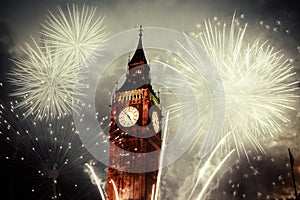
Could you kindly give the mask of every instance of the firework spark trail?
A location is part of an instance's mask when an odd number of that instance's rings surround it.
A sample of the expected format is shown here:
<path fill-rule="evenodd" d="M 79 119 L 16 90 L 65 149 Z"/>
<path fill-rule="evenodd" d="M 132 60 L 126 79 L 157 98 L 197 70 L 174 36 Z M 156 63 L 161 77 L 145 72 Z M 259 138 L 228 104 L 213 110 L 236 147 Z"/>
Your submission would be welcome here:
<path fill-rule="evenodd" d="M 204 186 L 201 190 L 199 195 L 198 196 L 196 200 L 201 200 L 202 197 L 207 189 L 209 185 L 213 179 L 215 175 L 223 165 L 228 159 L 235 150 L 236 149 L 234 149 L 230 151 L 218 165 L 211 175 L 207 181 L 206 179 L 206 184 Z"/>
<path fill-rule="evenodd" d="M 65 14 L 61 7 L 58 7 L 58 16 L 56 16 L 50 11 L 44 24 L 42 24 L 43 29 L 42 33 L 46 38 L 47 43 L 53 47 L 58 48 L 57 53 L 76 60 L 79 64 L 83 64 L 87 60 L 93 60 L 100 55 L 99 51 L 107 39 L 108 33 L 106 30 L 106 26 L 103 25 L 104 17 L 96 15 L 97 7 L 89 7 L 84 4 L 81 10 L 74 4 L 71 6 L 67 5 L 67 11 Z"/>
<path fill-rule="evenodd" d="M 98 178 L 94 170 L 94 169 L 90 164 L 86 163 L 85 162 L 85 166 L 87 166 L 92 175 L 92 177 L 95 181 L 98 189 L 101 196 L 102 200 L 105 200 L 104 192 L 103 191 L 98 180 Z"/>
<path fill-rule="evenodd" d="M 281 124 L 286 123 L 290 121 L 287 115 L 287 110 L 293 110 L 295 100 L 298 81 L 295 81 L 295 73 L 292 66 L 288 60 L 286 60 L 282 52 L 274 50 L 276 49 L 259 38 L 251 43 L 247 43 L 246 38 L 246 25 L 242 28 L 236 27 L 234 15 L 230 28 L 225 25 L 223 27 L 213 26 L 209 20 L 205 22 L 204 30 L 198 34 L 194 34 L 195 38 L 218 69 L 224 87 L 225 95 L 225 120 L 222 132 L 223 135 L 231 131 L 231 136 L 226 145 L 225 153 L 234 147 L 240 157 L 242 152 L 248 159 L 247 150 L 249 143 L 257 152 L 266 153 L 257 138 L 263 137 L 281 132 Z M 199 94 L 199 101 L 205 101 L 208 109 L 203 111 L 209 113 L 210 105 L 211 100 L 202 94 L 207 86 L 201 83 L 207 73 L 203 70 L 204 75 L 197 73 L 197 68 L 201 68 L 204 63 L 199 63 L 199 67 L 184 58 L 178 59 L 177 64 L 172 66 L 166 63 L 158 62 L 170 67 L 178 72 L 183 74 L 189 82 L 196 94 Z M 188 52 L 192 59 L 200 62 L 203 56 L 199 50 L 192 44 L 190 39 L 187 37 L 188 47 L 179 44 L 184 50 Z M 204 117 L 208 116 L 203 122 L 209 122 L 209 115 L 204 113 Z M 193 146 L 196 146 L 197 140 Z"/>
<path fill-rule="evenodd" d="M 113 180 L 112 179 L 110 180 L 113 185 L 114 190 L 116 197 L 117 200 L 119 200 L 118 191 L 115 184 Z"/>
<path fill-rule="evenodd" d="M 34 39 L 32 39 L 34 46 L 31 46 L 27 43 L 25 43 L 25 48 L 21 48 L 25 54 L 25 57 L 18 57 L 13 60 L 16 65 L 10 73 L 10 82 L 17 87 L 16 91 L 12 93 L 12 96 L 16 96 L 20 98 L 17 107 L 26 109 L 26 118 L 31 114 L 35 116 L 35 119 L 52 119 L 58 116 L 60 117 L 72 113 L 72 103 L 74 95 L 80 95 L 77 89 L 73 88 L 75 83 L 83 79 L 84 78 L 78 75 L 78 65 L 70 58 L 55 55 L 47 43 L 44 43 L 44 46 L 40 47 Z M 78 84 L 83 88 L 88 87 L 82 84 Z"/>
<path fill-rule="evenodd" d="M 199 173 L 197 177 L 196 183 L 195 183 L 193 188 L 192 189 L 190 196 L 189 195 L 188 200 L 191 198 L 196 188 L 197 187 L 200 180 L 208 169 L 210 163 L 212 159 L 221 145 L 223 145 L 225 141 L 227 138 L 231 133 L 227 133 L 218 143 L 212 152 L 211 152 L 209 157 L 208 158 L 205 162 L 203 166 L 199 171 Z"/>
<path fill-rule="evenodd" d="M 154 200 L 158 200 L 159 199 L 158 195 L 159 197 L 159 192 L 160 184 L 162 176 L 162 167 L 164 156 L 164 152 L 166 144 L 167 131 L 168 127 L 169 116 L 169 112 L 167 112 L 166 115 L 164 127 L 162 143 L 161 152 L 160 152 L 159 169 L 157 179 L 157 185 L 155 191 L 155 196 Z"/>
<path fill-rule="evenodd" d="M 155 184 L 152 185 L 151 199 L 152 200 L 154 200 L 155 196 Z"/>

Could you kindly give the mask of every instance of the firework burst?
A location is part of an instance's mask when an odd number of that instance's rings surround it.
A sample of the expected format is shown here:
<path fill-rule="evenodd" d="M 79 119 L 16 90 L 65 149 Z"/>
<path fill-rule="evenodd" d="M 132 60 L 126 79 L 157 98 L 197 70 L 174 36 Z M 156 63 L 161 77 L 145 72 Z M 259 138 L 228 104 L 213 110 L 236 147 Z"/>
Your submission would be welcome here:
<path fill-rule="evenodd" d="M 20 98 L 18 107 L 27 109 L 26 116 L 31 114 L 40 119 L 44 118 L 49 119 L 69 114 L 72 112 L 72 101 L 76 100 L 76 95 L 80 95 L 78 90 L 74 86 L 84 78 L 82 73 L 79 74 L 80 67 L 85 60 L 94 58 L 100 54 L 93 50 L 98 49 L 102 45 L 108 33 L 104 31 L 103 22 L 104 18 L 100 16 L 96 18 L 96 7 L 89 8 L 85 6 L 80 10 L 74 3 L 71 9 L 68 5 L 68 14 L 65 14 L 59 6 L 57 18 L 51 11 L 43 25 L 42 35 L 42 39 L 39 45 L 33 38 L 33 45 L 25 43 L 25 48 L 21 48 L 25 56 L 19 57 L 13 60 L 17 67 L 12 70 L 10 79 L 11 83 L 17 87 L 16 91 L 11 94 Z M 79 89 L 86 86 L 79 84 Z"/>
<path fill-rule="evenodd" d="M 2 164 L 13 163 L 13 166 L 21 166 L 15 170 L 21 174 L 29 174 L 24 177 L 17 179 L 15 185 L 23 181 L 26 185 L 18 191 L 24 191 L 24 193 L 34 199 L 52 199 L 63 198 L 73 196 L 69 193 L 70 189 L 77 194 L 81 189 L 89 186 L 93 188 L 84 172 L 84 164 L 92 159 L 92 157 L 81 142 L 72 121 L 69 117 L 59 118 L 54 119 L 50 122 L 34 121 L 31 117 L 25 118 L 20 109 L 15 109 L 15 102 L 10 102 L 10 105 L 0 104 L 0 137 L 1 145 L 8 144 L 12 150 L 8 151 L 9 148 L 0 148 L 1 158 L 6 161 Z M 27 180 L 25 178 L 29 176 Z"/>
<path fill-rule="evenodd" d="M 264 149 L 259 142 L 259 138 L 276 133 L 280 132 L 282 123 L 290 122 L 287 116 L 287 110 L 293 110 L 294 102 L 296 97 L 295 92 L 297 88 L 298 81 L 295 81 L 293 67 L 290 62 L 286 59 L 281 51 L 277 51 L 271 46 L 264 42 L 259 38 L 252 43 L 247 43 L 245 37 L 247 25 L 241 28 L 237 23 L 234 16 L 231 25 L 228 30 L 226 24 L 221 28 L 217 25 L 213 26 L 209 20 L 205 22 L 205 30 L 197 34 L 193 34 L 214 64 L 218 69 L 224 86 L 225 96 L 225 120 L 222 132 L 225 134 L 232 131 L 230 141 L 234 141 L 234 145 L 239 155 L 243 151 L 247 157 L 247 150 L 246 145 L 250 143 L 258 152 L 264 153 Z M 200 74 L 190 73 L 188 75 L 194 88 L 199 94 L 204 88 L 195 81 L 203 79 Z M 190 45 L 190 55 L 197 60 L 201 61 L 200 55 L 196 48 Z M 186 60 L 179 63 L 180 67 L 187 68 L 193 68 L 198 66 L 191 66 L 190 62 Z M 226 148 L 231 149 L 231 142 L 229 142 Z"/>
<path fill-rule="evenodd" d="M 224 84 L 225 93 L 226 111 L 223 133 L 232 131 L 233 138 L 237 149 L 245 151 L 245 141 L 248 140 L 257 150 L 264 151 L 257 139 L 267 134 L 271 135 L 281 131 L 280 122 L 286 123 L 290 121 L 286 116 L 286 109 L 293 109 L 293 103 L 295 99 L 296 81 L 290 81 L 295 74 L 291 65 L 288 60 L 284 59 L 284 55 L 279 51 L 275 51 L 274 48 L 258 39 L 252 44 L 245 44 L 245 38 L 246 26 L 240 29 L 236 32 L 234 23 L 236 18 L 233 18 L 230 30 L 226 30 L 226 25 L 224 25 L 222 30 L 217 30 L 217 27 L 212 28 L 210 21 L 205 22 L 206 32 L 199 35 L 202 46 L 218 68 Z"/>
<path fill-rule="evenodd" d="M 105 29 L 105 26 L 103 25 L 104 17 L 100 16 L 96 16 L 97 7 L 92 7 L 90 8 L 84 5 L 81 10 L 77 6 L 73 4 L 72 6 L 67 5 L 67 11 L 65 14 L 62 8 L 58 7 L 58 16 L 55 16 L 51 11 L 49 14 L 44 24 L 42 24 L 43 29 L 42 34 L 46 37 L 47 43 L 56 48 L 57 46 L 58 50 L 57 53 L 75 59 L 78 63 L 82 64 L 86 59 L 91 60 L 100 55 L 98 51 L 103 44 L 106 40 L 108 33 Z"/>
<path fill-rule="evenodd" d="M 69 114 L 72 110 L 72 100 L 74 95 L 79 95 L 79 92 L 73 87 L 77 82 L 83 79 L 83 77 L 78 75 L 79 68 L 72 58 L 59 55 L 54 53 L 53 48 L 52 50 L 46 42 L 40 47 L 33 38 L 33 45 L 26 43 L 25 48 L 21 48 L 26 55 L 23 57 L 19 57 L 13 60 L 16 66 L 16 67 L 11 70 L 10 82 L 18 88 L 11 94 L 20 98 L 17 106 L 26 109 L 26 113 L 27 118 L 31 114 L 40 119 L 44 118 L 48 119 Z M 87 87 L 82 84 L 80 87 Z"/>

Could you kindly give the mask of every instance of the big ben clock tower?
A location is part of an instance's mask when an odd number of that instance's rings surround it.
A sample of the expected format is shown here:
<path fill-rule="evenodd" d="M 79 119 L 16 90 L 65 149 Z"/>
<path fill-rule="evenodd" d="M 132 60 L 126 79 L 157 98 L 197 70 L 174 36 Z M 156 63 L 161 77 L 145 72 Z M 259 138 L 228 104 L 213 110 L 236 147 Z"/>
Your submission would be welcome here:
<path fill-rule="evenodd" d="M 108 174 L 106 190 L 106 200 L 112 200 L 120 199 L 125 200 L 150 200 L 155 198 L 155 194 L 159 164 L 159 154 L 161 147 L 161 117 L 160 100 L 158 96 L 154 91 L 151 84 L 150 73 L 150 69 L 145 56 L 142 44 L 142 27 L 140 27 L 139 39 L 137 48 L 132 58 L 128 63 L 128 67 L 126 75 L 126 80 L 120 88 L 116 90 L 112 100 L 110 121 L 111 120 L 109 135 L 110 144 L 110 152 Z"/>

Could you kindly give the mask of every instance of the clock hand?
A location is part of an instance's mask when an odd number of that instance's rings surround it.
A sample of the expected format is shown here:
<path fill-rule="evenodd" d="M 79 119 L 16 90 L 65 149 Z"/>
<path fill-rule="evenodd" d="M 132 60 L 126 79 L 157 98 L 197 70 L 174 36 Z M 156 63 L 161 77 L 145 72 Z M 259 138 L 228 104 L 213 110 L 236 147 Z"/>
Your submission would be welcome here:
<path fill-rule="evenodd" d="M 130 116 L 130 114 L 129 116 L 126 112 L 125 114 L 129 119 L 132 123 L 133 122 Z"/>

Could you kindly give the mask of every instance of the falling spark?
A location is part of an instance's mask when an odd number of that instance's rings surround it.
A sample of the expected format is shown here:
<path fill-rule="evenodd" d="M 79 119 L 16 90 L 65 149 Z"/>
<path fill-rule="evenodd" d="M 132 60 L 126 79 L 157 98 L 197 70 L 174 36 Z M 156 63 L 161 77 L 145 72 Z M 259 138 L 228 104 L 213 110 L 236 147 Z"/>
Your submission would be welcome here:
<path fill-rule="evenodd" d="M 10 82 L 18 88 L 11 95 L 19 97 L 19 102 L 17 106 L 18 107 L 26 109 L 25 114 L 27 118 L 31 114 L 35 116 L 35 119 L 44 119 L 42 118 L 51 119 L 60 116 L 64 116 L 71 113 L 72 109 L 73 95 L 80 95 L 78 91 L 74 88 L 74 84 L 84 78 L 78 75 L 78 65 L 70 58 L 54 55 L 48 44 L 44 42 L 44 46 L 40 47 L 34 39 L 32 39 L 34 46 L 30 46 L 28 43 L 25 43 L 25 49 L 21 48 L 25 54 L 25 57 L 18 57 L 13 60 L 16 65 L 12 70 L 10 74 Z M 82 84 L 78 84 L 82 87 L 87 87 Z"/>
<path fill-rule="evenodd" d="M 47 43 L 53 47 L 58 48 L 57 53 L 76 60 L 79 64 L 83 64 L 87 60 L 92 60 L 100 55 L 98 51 L 103 45 L 107 38 L 109 32 L 105 31 L 106 27 L 103 25 L 104 17 L 96 15 L 97 7 L 90 7 L 83 5 L 82 9 L 80 9 L 74 4 L 71 6 L 67 5 L 67 12 L 64 12 L 61 7 L 58 7 L 58 16 L 55 16 L 51 11 L 49 14 L 44 24 L 42 24 L 43 29 L 42 33 L 46 38 Z"/>
<path fill-rule="evenodd" d="M 85 167 L 86 165 L 91 173 L 93 180 L 95 180 L 97 187 L 101 196 L 102 200 L 105 200 L 104 192 L 103 191 L 98 180 L 98 178 L 94 170 L 94 169 L 90 164 L 86 163 L 85 162 Z"/>

